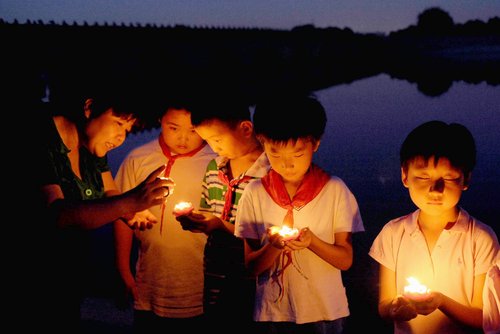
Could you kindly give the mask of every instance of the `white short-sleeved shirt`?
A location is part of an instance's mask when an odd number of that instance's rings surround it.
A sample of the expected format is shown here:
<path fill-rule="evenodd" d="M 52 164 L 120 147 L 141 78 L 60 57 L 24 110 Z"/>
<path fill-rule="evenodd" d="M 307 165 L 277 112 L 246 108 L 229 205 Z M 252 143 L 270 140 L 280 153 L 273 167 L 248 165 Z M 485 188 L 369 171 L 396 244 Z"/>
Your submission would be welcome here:
<path fill-rule="evenodd" d="M 254 314 L 254 321 L 287 321 L 299 324 L 303 323 L 337 319 L 349 315 L 348 303 L 341 275 L 341 271 L 325 261 L 308 249 L 303 249 L 292 252 L 292 265 L 288 266 L 283 275 L 283 285 L 285 292 L 281 301 L 275 302 L 279 294 L 279 288 L 270 276 L 272 270 L 267 270 L 257 278 L 256 300 Z M 293 211 L 294 227 L 299 229 L 307 227 L 318 237 L 328 243 L 335 243 L 334 234 L 340 232 L 354 232 L 365 231 L 356 199 L 342 180 L 333 175 L 318 195 L 301 209 Z M 235 225 L 235 235 L 242 238 L 259 239 L 262 244 L 268 243 L 266 229 L 274 225 L 281 226 L 287 211 L 275 203 L 266 191 L 260 179 L 251 183 L 246 187 L 240 200 Z"/>
<path fill-rule="evenodd" d="M 483 293 L 483 329 L 485 334 L 500 334 L 500 251 L 497 252 L 496 261 L 487 272 Z"/>
<path fill-rule="evenodd" d="M 135 236 L 139 242 L 139 253 L 136 265 L 136 281 L 138 292 L 138 298 L 134 303 L 134 309 L 152 311 L 160 316 L 178 318 L 198 316 L 203 313 L 203 288 L 204 280 L 203 265 L 204 249 L 207 238 L 204 233 L 194 233 L 183 230 L 181 226 L 172 213 L 175 204 L 180 201 L 189 201 L 197 209 L 199 205 L 203 177 L 208 162 L 217 155 L 207 145 L 191 157 L 178 158 L 172 166 L 169 177 L 173 179 L 176 185 L 173 192 L 167 199 L 163 212 L 163 227 L 160 235 L 160 221 L 162 214 L 162 205 L 157 205 L 149 209 L 156 217 L 158 222 L 152 229 L 143 231 L 135 231 Z M 116 184 L 122 191 L 126 191 L 138 185 L 154 170 L 167 162 L 157 138 L 131 151 L 120 167 L 115 178 Z"/>
<path fill-rule="evenodd" d="M 424 236 L 418 226 L 417 221 L 420 209 L 410 214 L 390 221 L 384 226 L 372 244 L 369 255 L 382 265 L 396 273 L 396 285 L 398 294 L 403 294 L 404 286 L 408 284 L 407 277 L 414 277 L 431 289 L 440 292 L 458 302 L 467 305 L 471 304 L 475 276 L 486 273 L 492 263 L 498 247 L 498 241 L 494 232 L 489 226 L 475 219 L 461 208 L 456 223 L 449 229 L 442 232 L 435 245 L 432 254 L 429 253 Z M 463 333 L 462 329 L 439 310 L 437 310 L 426 316 L 420 315 L 409 321 L 395 321 L 395 333 Z"/>

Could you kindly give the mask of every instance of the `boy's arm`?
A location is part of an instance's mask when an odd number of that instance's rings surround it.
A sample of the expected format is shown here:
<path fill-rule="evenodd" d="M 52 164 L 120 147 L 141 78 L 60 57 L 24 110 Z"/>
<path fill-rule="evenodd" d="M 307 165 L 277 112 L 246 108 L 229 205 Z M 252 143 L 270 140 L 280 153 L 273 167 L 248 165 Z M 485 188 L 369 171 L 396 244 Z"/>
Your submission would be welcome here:
<path fill-rule="evenodd" d="M 300 232 L 299 238 L 286 242 L 286 247 L 293 251 L 307 247 L 318 256 L 333 266 L 341 270 L 348 270 L 351 266 L 353 261 L 352 232 L 343 232 L 335 233 L 335 240 L 334 244 L 330 244 L 320 239 L 308 228 L 303 228 Z"/>
<path fill-rule="evenodd" d="M 461 323 L 474 328 L 482 328 L 482 293 L 486 275 L 486 273 L 480 275 L 476 275 L 474 279 L 474 287 L 471 306 L 461 304 L 450 298 L 438 292 L 436 293 L 436 297 L 437 308 L 449 317 Z"/>
<path fill-rule="evenodd" d="M 397 294 L 395 272 L 380 264 L 380 271 L 379 276 L 380 280 L 379 299 L 378 310 L 381 317 L 387 320 L 397 320 L 408 321 L 414 318 L 419 314 L 427 315 L 433 312 L 437 308 L 450 318 L 459 323 L 475 328 L 481 328 L 482 324 L 482 288 L 484 284 L 485 274 L 479 275 L 475 277 L 472 305 L 468 306 L 461 304 L 437 291 L 430 292 L 431 297 L 425 302 L 418 303 L 414 305 L 406 298 Z"/>
<path fill-rule="evenodd" d="M 350 232 L 343 232 L 335 233 L 335 241 L 333 245 L 325 242 L 320 239 L 309 230 L 306 230 L 312 235 L 310 246 L 309 244 L 309 249 L 328 263 L 341 270 L 348 270 L 352 266 L 353 260 L 352 233 Z"/>
<path fill-rule="evenodd" d="M 409 300 L 401 295 L 397 295 L 396 280 L 396 273 L 381 264 L 379 266 L 379 280 L 380 284 L 379 291 L 379 295 L 378 312 L 383 319 L 390 321 L 394 320 L 409 321 L 417 316 L 417 312 Z"/>
<path fill-rule="evenodd" d="M 113 231 L 115 255 L 115 266 L 125 287 L 125 291 L 124 292 L 126 299 L 135 286 L 135 279 L 131 270 L 130 263 L 131 254 L 133 239 L 133 232 L 129 226 L 120 218 L 113 223 Z M 135 180 L 136 174 L 135 176 L 132 160 L 128 155 L 122 163 L 119 168 L 114 179 L 116 191 L 126 191 L 131 189 L 138 182 Z"/>
<path fill-rule="evenodd" d="M 207 187 L 208 182 L 207 180 L 209 173 L 207 172 L 202 181 L 202 191 L 199 206 L 198 213 L 194 212 L 188 215 L 182 217 L 178 217 L 178 221 L 182 222 L 184 230 L 189 230 L 193 232 L 202 232 L 209 235 L 216 230 L 220 230 L 232 235 L 234 234 L 234 226 L 231 222 L 223 220 L 217 216 L 214 207 L 209 204 L 210 193 Z M 210 169 L 210 162 L 206 169 Z"/>
<path fill-rule="evenodd" d="M 198 210 L 189 214 L 189 215 L 178 217 L 177 220 L 183 224 L 183 229 L 192 231 L 193 232 L 202 232 L 208 235 L 210 235 L 213 231 L 218 230 L 224 231 L 232 235 L 234 234 L 234 225 L 227 221 L 220 219 L 216 214 L 215 209 L 209 202 L 211 195 L 209 188 L 209 179 L 211 174 L 210 171 L 215 168 L 216 165 L 215 160 L 211 160 L 207 165 L 205 174 L 202 181 L 202 190 Z"/>
<path fill-rule="evenodd" d="M 260 240 L 256 239 L 249 239 L 245 238 L 244 242 L 245 264 L 251 274 L 257 276 L 272 266 L 283 250 L 283 248 L 278 241 L 276 245 L 272 242 L 268 243 L 261 247 L 260 244 Z"/>
<path fill-rule="evenodd" d="M 133 238 L 133 232 L 125 223 L 120 220 L 114 222 L 113 228 L 114 232 L 114 240 L 116 256 L 116 266 L 119 273 L 126 287 L 126 291 L 134 294 L 135 286 L 135 280 L 130 267 L 130 260 Z"/>
<path fill-rule="evenodd" d="M 216 225 L 220 227 L 219 229 L 223 230 L 232 235 L 234 235 L 235 225 L 227 221 L 223 220 L 219 218 L 219 219 L 221 223 L 220 225 Z"/>
<path fill-rule="evenodd" d="M 175 218 L 180 222 L 183 229 L 196 233 L 204 233 L 208 235 L 212 233 L 216 230 L 224 231 L 229 234 L 234 235 L 234 225 L 226 221 L 221 220 L 221 219 L 210 212 L 200 209 L 198 212 L 194 211 L 186 215 L 181 215 Z"/>

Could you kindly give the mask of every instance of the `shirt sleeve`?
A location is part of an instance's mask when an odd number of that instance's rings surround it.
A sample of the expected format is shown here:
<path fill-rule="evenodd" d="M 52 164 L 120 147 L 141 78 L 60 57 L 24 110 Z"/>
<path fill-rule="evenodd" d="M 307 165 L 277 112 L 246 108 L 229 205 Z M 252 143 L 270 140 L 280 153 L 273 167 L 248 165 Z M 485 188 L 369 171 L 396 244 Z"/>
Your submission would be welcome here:
<path fill-rule="evenodd" d="M 370 249 L 368 254 L 376 261 L 392 271 L 396 271 L 396 265 L 395 258 L 393 255 L 393 249 L 398 247 L 393 244 L 394 236 L 395 231 L 391 228 L 391 224 L 389 221 L 382 229 L 376 237 L 373 242 Z"/>
<path fill-rule="evenodd" d="M 485 334 L 489 334 L 500 333 L 500 257 L 497 255 L 497 263 L 488 270 L 483 291 L 483 329 Z"/>
<path fill-rule="evenodd" d="M 208 164 L 206 168 L 205 174 L 202 181 L 202 189 L 199 207 L 199 211 L 210 212 L 216 212 L 209 203 L 210 199 L 210 193 L 209 189 L 212 185 L 210 181 L 212 177 L 212 171 L 217 170 L 217 165 L 215 159 L 212 159 Z"/>
<path fill-rule="evenodd" d="M 235 229 L 234 233 L 236 237 L 254 239 L 259 239 L 259 235 L 256 226 L 256 218 L 254 200 L 253 195 L 256 188 L 260 183 L 257 180 L 249 183 L 244 189 L 238 204 L 238 208 L 235 220 Z"/>
<path fill-rule="evenodd" d="M 137 186 L 137 182 L 135 176 L 134 165 L 134 161 L 129 154 L 123 161 L 118 170 L 115 177 L 115 182 L 117 187 L 121 192 L 125 192 Z"/>

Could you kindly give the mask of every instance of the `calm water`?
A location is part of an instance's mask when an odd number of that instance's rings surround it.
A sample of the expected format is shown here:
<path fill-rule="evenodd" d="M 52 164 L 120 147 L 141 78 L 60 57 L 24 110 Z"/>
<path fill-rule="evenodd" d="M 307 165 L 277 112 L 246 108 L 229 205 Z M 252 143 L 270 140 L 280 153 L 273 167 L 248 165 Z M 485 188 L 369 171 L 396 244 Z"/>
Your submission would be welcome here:
<path fill-rule="evenodd" d="M 352 190 L 358 201 L 365 226 L 366 232 L 355 234 L 354 239 L 355 260 L 352 268 L 344 274 L 344 282 L 346 286 L 351 310 L 350 325 L 353 332 L 362 331 L 366 325 L 384 332 L 390 329 L 378 317 L 376 308 L 377 292 L 377 266 L 367 254 L 373 240 L 384 224 L 389 220 L 414 210 L 406 189 L 400 181 L 399 148 L 406 135 L 415 127 L 425 121 L 437 119 L 449 122 L 459 122 L 468 127 L 475 137 L 478 151 L 478 157 L 470 188 L 463 194 L 461 204 L 468 212 L 489 225 L 500 235 L 500 196 L 498 191 L 500 184 L 500 88 L 484 84 L 455 83 L 448 92 L 438 97 L 429 97 L 419 92 L 415 84 L 393 79 L 385 74 L 315 92 L 328 112 L 328 125 L 319 150 L 315 156 L 315 162 L 333 174 L 342 178 Z M 109 153 L 109 161 L 112 169 L 115 173 L 120 162 L 131 148 L 157 137 L 159 129 L 138 134 L 130 135 L 122 146 Z M 96 235 L 109 252 L 102 252 L 102 246 L 96 256 L 104 269 L 112 266 L 112 260 L 103 258 L 102 254 L 113 254 L 110 228 L 100 230 Z M 100 287 L 103 283 L 102 275 L 98 280 Z"/>

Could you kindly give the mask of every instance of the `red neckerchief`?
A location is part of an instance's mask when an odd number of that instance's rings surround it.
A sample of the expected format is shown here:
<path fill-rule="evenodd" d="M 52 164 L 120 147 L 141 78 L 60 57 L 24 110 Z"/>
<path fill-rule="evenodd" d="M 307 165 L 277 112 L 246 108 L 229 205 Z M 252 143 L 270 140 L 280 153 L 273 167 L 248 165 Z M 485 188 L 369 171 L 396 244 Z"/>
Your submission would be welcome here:
<path fill-rule="evenodd" d="M 227 186 L 227 189 L 225 195 L 225 201 L 222 213 L 221 214 L 221 219 L 227 222 L 231 208 L 233 201 L 233 195 L 237 188 L 240 183 L 247 182 L 253 178 L 245 175 L 237 179 L 229 180 L 226 174 L 219 169 L 218 174 L 218 178 L 223 184 Z"/>
<path fill-rule="evenodd" d="M 293 209 L 299 210 L 317 196 L 327 182 L 330 178 L 329 174 L 328 174 L 316 165 L 312 164 L 298 188 L 292 200 L 290 197 L 286 189 L 281 176 L 275 171 L 271 169 L 262 179 L 262 184 L 267 192 L 277 205 L 287 210 L 287 213 L 284 218 L 283 224 L 293 227 Z"/>
<path fill-rule="evenodd" d="M 191 157 L 200 151 L 205 147 L 206 143 L 205 142 L 197 148 L 189 152 L 182 154 L 172 155 L 170 150 L 164 140 L 162 135 L 160 134 L 158 138 L 158 141 L 163 153 L 167 159 L 167 163 L 165 169 L 163 173 L 164 177 L 169 177 L 171 169 L 177 158 Z M 161 212 L 160 230 L 160 234 L 162 233 L 163 221 L 165 206 L 165 200 L 162 205 Z"/>
<path fill-rule="evenodd" d="M 166 166 L 164 173 L 164 176 L 167 177 L 170 175 L 170 172 L 173 164 L 175 163 L 176 159 L 186 157 L 191 157 L 200 151 L 205 147 L 206 143 L 207 142 L 205 142 L 197 148 L 189 152 L 182 154 L 172 155 L 170 150 L 164 140 L 162 135 L 161 134 L 158 138 L 159 144 L 161 148 L 163 153 L 167 159 L 168 160 Z"/>
<path fill-rule="evenodd" d="M 294 223 L 293 216 L 293 209 L 299 210 L 316 197 L 330 178 L 328 174 L 316 165 L 312 164 L 298 188 L 292 200 L 285 187 L 282 177 L 275 171 L 271 169 L 261 180 L 264 187 L 267 192 L 276 204 L 288 211 L 283 220 L 283 224 L 292 228 Z M 284 297 L 283 276 L 285 270 L 292 262 L 291 252 L 281 252 L 277 270 L 272 275 L 274 283 L 278 284 L 279 289 L 279 293 L 275 302 L 279 301 Z"/>

